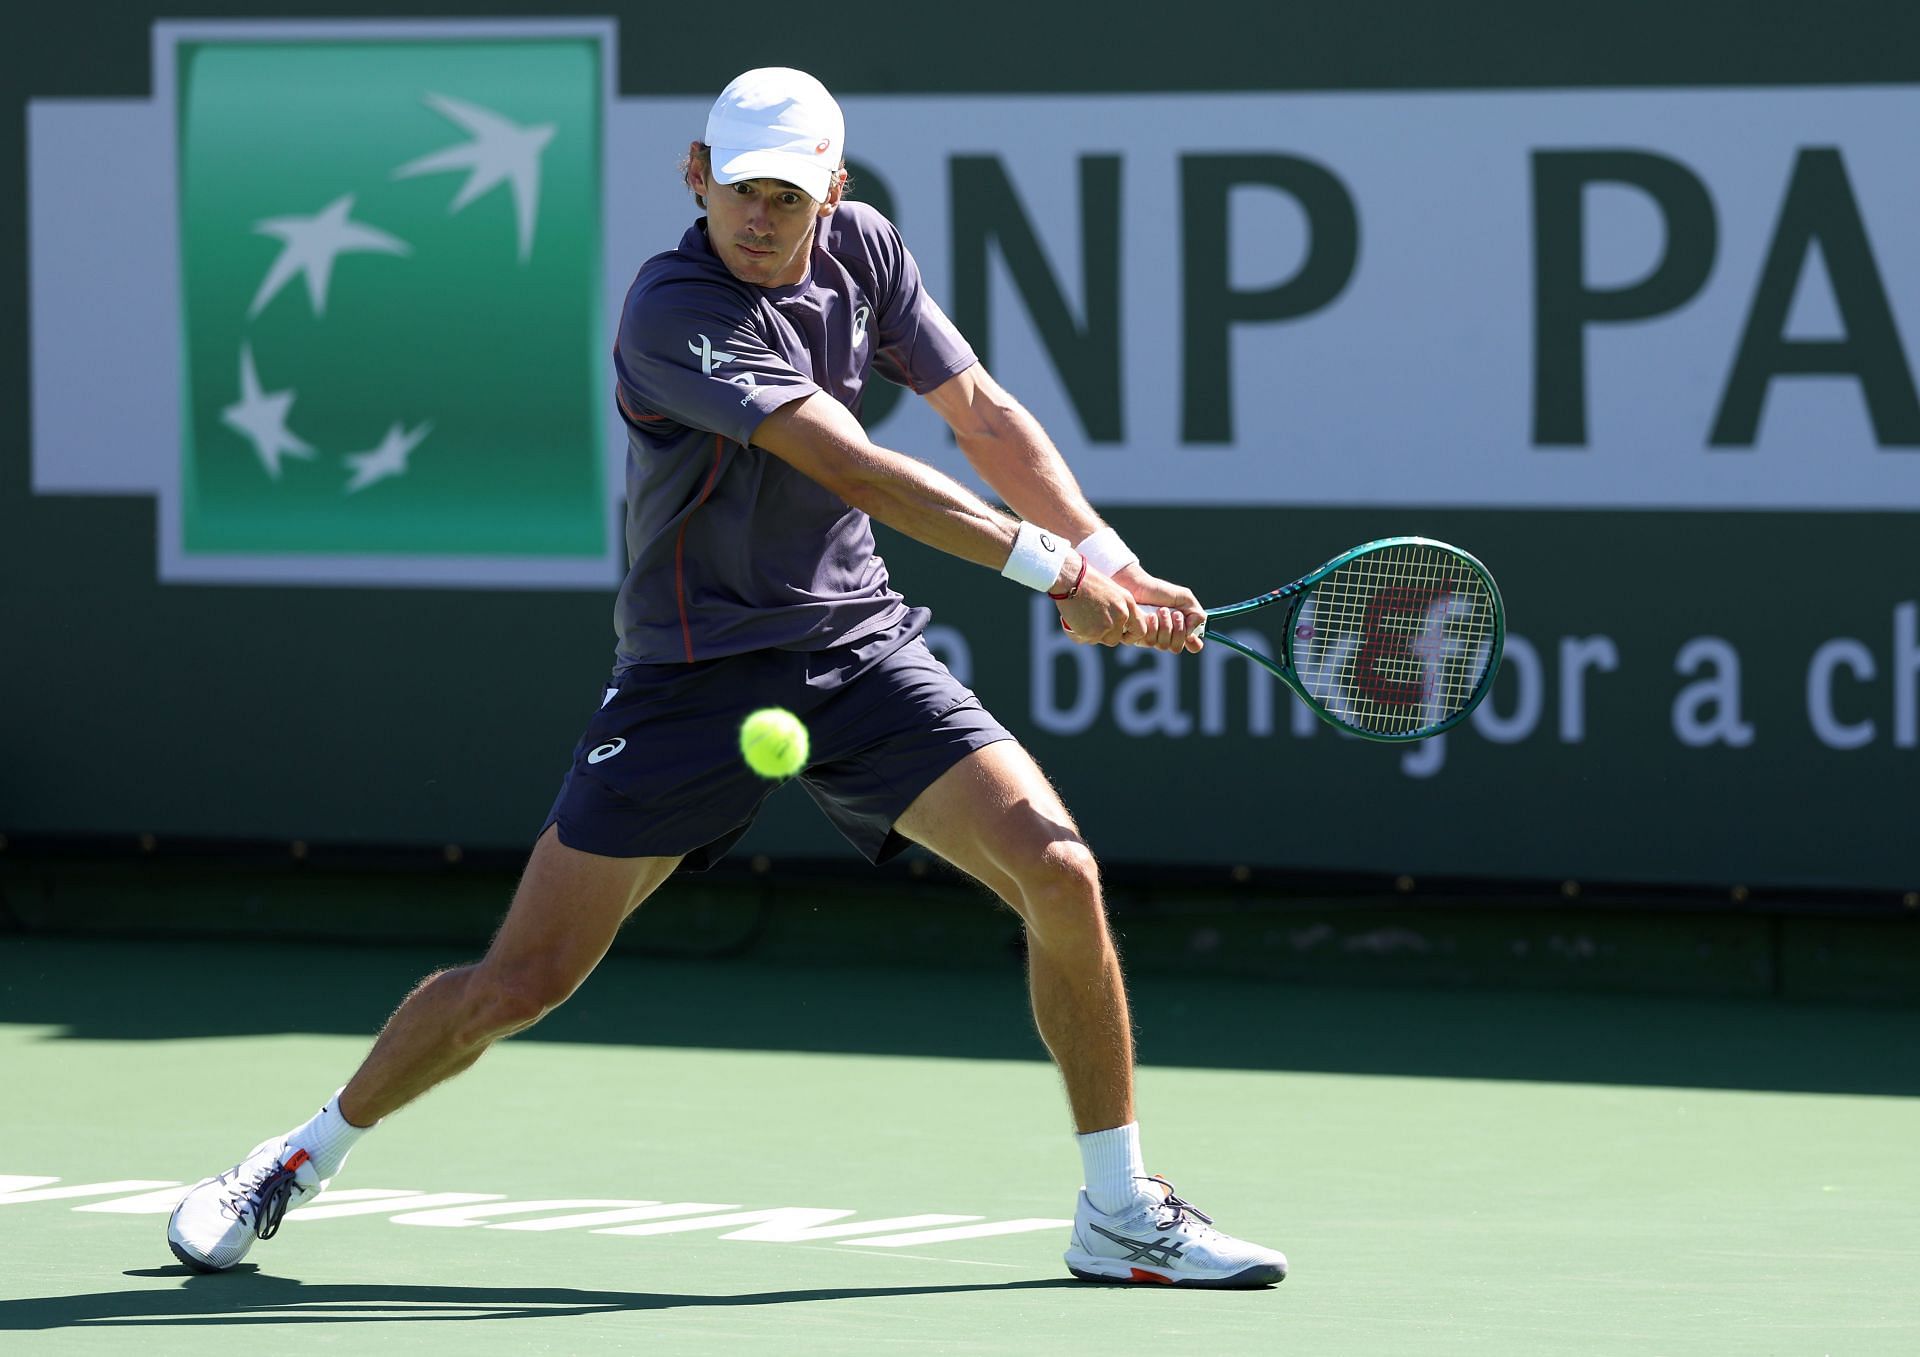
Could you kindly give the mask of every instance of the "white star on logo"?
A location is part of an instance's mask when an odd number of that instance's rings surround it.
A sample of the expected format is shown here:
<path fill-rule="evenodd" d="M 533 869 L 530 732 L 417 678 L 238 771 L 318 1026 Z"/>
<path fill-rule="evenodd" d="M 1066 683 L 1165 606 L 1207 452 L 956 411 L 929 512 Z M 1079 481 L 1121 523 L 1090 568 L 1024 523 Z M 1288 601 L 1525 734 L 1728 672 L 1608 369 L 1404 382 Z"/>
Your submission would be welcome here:
<path fill-rule="evenodd" d="M 518 232 L 519 259 L 523 264 L 530 257 L 539 200 L 539 157 L 557 130 L 553 123 L 522 127 L 486 109 L 442 95 L 428 94 L 424 101 L 450 120 L 472 133 L 475 140 L 420 157 L 392 171 L 395 179 L 460 169 L 472 171 L 449 207 L 452 214 L 503 182 L 510 183 L 515 204 Z"/>
<path fill-rule="evenodd" d="M 253 443 L 256 453 L 272 479 L 280 477 L 280 459 L 283 455 L 306 459 L 314 457 L 314 449 L 290 433 L 286 426 L 287 415 L 297 394 L 291 390 L 264 394 L 258 379 L 250 347 L 243 345 L 240 367 L 241 400 L 221 411 L 223 422 Z"/>
<path fill-rule="evenodd" d="M 345 459 L 353 469 L 354 477 L 343 493 L 353 494 L 381 480 L 406 473 L 409 454 L 432 429 L 430 421 L 407 433 L 399 422 L 392 424 L 380 445 L 374 449 L 345 455 Z"/>
<path fill-rule="evenodd" d="M 402 255 L 409 253 L 409 245 L 386 233 L 349 219 L 355 196 L 347 194 L 312 217 L 281 217 L 256 222 L 255 233 L 277 236 L 287 244 L 268 273 L 249 308 L 249 318 L 256 316 L 296 274 L 305 273 L 310 300 L 316 316 L 323 316 L 331 270 L 336 256 L 348 252 L 380 252 Z"/>

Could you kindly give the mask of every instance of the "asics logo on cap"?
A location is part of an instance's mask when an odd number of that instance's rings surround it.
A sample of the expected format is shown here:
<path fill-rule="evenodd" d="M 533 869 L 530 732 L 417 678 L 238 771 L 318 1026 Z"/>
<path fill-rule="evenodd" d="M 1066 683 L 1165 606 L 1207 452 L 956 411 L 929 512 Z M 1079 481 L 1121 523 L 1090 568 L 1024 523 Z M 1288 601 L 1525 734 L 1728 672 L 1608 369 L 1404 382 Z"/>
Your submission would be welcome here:
<path fill-rule="evenodd" d="M 591 764 L 597 764 L 618 754 L 626 747 L 626 741 L 621 737 L 595 747 L 587 754 L 587 762 Z"/>
<path fill-rule="evenodd" d="M 822 138 L 815 147 L 815 154 L 820 155 L 826 153 L 831 145 L 831 138 Z"/>

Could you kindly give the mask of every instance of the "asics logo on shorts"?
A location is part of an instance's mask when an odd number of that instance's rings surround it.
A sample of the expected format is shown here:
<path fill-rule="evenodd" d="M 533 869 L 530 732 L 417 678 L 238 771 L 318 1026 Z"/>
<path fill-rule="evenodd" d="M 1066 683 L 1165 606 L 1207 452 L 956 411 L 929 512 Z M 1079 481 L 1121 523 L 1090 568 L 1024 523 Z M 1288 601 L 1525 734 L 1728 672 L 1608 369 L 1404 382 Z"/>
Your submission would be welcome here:
<path fill-rule="evenodd" d="M 618 754 L 626 747 L 626 741 L 622 738 L 617 738 L 594 748 L 587 754 L 587 762 L 591 764 L 597 764 Z"/>
<path fill-rule="evenodd" d="M 857 349 L 865 343 L 867 326 L 870 315 L 870 309 L 863 304 L 854 311 L 852 323 L 852 346 Z"/>

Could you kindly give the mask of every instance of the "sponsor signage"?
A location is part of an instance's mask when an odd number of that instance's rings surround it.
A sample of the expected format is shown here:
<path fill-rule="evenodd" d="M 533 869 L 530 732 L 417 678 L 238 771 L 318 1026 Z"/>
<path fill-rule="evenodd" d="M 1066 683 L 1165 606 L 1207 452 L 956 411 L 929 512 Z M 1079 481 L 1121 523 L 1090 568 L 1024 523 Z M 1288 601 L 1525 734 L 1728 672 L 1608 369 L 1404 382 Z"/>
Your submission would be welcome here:
<path fill-rule="evenodd" d="M 119 104 L 34 104 L 32 112 L 36 392 L 35 488 L 42 491 L 150 490 L 160 503 L 163 579 L 414 584 L 603 584 L 619 567 L 621 550 L 607 459 L 602 208 L 611 24 L 256 24 L 156 26 L 154 100 Z M 114 183 L 114 156 L 157 162 L 128 180 L 148 198 L 83 231 L 86 199 Z M 92 394 L 113 382 L 136 397 L 103 410 Z"/>
<path fill-rule="evenodd" d="M 938 297 L 999 377 L 1038 413 L 1098 503 L 1119 504 L 1880 510 L 1920 508 L 1920 419 L 1912 345 L 1920 331 L 1920 182 L 1908 170 L 1920 85 L 1848 88 L 1081 96 L 846 96 L 855 191 L 895 216 Z M 30 112 L 35 368 L 34 484 L 41 493 L 149 491 L 161 502 L 163 578 L 605 586 L 618 574 L 618 429 L 604 356 L 625 284 L 644 257 L 673 244 L 695 211 L 675 167 L 705 117 L 704 98 L 612 97 L 613 23 L 158 24 L 152 101 L 35 101 Z M 882 440 L 969 475 L 931 412 L 888 391 L 866 413 Z M 106 218 L 91 211 L 107 191 L 138 200 Z M 91 318 L 110 306 L 116 322 L 104 342 Z"/>

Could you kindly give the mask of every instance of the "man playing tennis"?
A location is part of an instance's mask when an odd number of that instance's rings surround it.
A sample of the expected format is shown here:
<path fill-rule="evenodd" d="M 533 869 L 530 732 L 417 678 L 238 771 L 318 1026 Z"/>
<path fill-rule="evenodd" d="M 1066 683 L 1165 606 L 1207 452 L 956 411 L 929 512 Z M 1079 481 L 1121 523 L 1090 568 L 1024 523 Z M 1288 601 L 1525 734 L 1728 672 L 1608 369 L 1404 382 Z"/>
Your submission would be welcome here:
<path fill-rule="evenodd" d="M 641 269 L 626 298 L 615 355 L 617 403 L 629 433 L 627 534 L 631 567 L 619 596 L 615 677 L 584 735 L 504 922 L 482 961 L 429 976 L 403 1001 L 352 1078 L 310 1122 L 265 1142 L 232 1170 L 195 1186 L 169 1219 L 169 1246 L 189 1268 L 224 1271 L 277 1229 L 283 1212 L 316 1196 L 365 1131 L 568 999 L 606 953 L 621 922 L 676 869 L 710 867 L 747 828 L 771 788 L 741 761 L 734 732 L 749 710 L 784 705 L 810 726 L 812 757 L 799 779 L 839 830 L 875 863 L 916 841 L 993 889 L 1025 922 L 1035 1023 L 1063 1075 L 1086 1172 L 1066 1262 L 1081 1278 L 1226 1287 L 1264 1286 L 1286 1275 L 1283 1255 L 1224 1235 L 1143 1166 L 1134 1113 L 1130 1016 L 1093 856 L 1036 763 L 924 646 L 927 611 L 906 607 L 875 553 L 870 518 L 1048 594 L 1078 642 L 1197 649 L 1202 613 L 1192 592 L 1152 577 L 1095 514 L 1039 424 L 995 383 L 933 300 L 894 227 L 871 208 L 845 200 L 843 114 L 822 84 L 798 70 L 772 68 L 744 73 L 720 95 L 684 170 L 706 216 Z M 971 465 L 1025 521 L 1005 515 L 928 465 L 872 444 L 855 415 L 875 372 L 918 391 L 950 425 Z"/>

